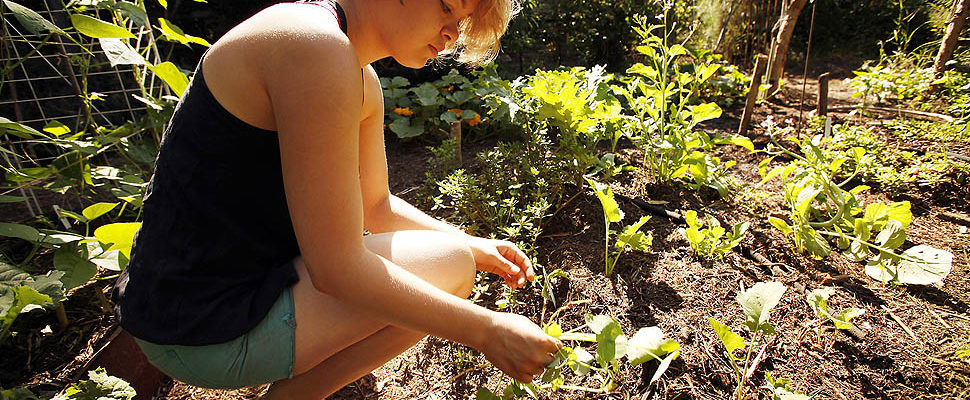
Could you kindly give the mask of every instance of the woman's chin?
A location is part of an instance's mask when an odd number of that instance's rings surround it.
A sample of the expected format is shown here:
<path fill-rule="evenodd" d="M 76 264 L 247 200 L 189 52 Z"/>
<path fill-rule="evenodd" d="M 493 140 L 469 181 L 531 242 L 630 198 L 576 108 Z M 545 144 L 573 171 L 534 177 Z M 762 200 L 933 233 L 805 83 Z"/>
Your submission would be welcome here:
<path fill-rule="evenodd" d="M 414 69 L 418 69 L 422 68 L 427 65 L 432 58 L 422 57 L 406 57 L 408 58 L 400 57 L 392 57 L 397 63 L 408 68 Z"/>

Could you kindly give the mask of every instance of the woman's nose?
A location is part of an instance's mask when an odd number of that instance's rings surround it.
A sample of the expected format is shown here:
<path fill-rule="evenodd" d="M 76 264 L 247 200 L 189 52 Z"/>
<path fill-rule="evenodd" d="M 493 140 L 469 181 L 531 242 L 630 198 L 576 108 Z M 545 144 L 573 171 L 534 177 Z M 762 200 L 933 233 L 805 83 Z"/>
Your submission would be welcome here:
<path fill-rule="evenodd" d="M 455 41 L 458 37 L 458 33 L 457 22 L 450 22 L 444 26 L 441 31 L 442 36 L 446 42 L 446 43 Z"/>

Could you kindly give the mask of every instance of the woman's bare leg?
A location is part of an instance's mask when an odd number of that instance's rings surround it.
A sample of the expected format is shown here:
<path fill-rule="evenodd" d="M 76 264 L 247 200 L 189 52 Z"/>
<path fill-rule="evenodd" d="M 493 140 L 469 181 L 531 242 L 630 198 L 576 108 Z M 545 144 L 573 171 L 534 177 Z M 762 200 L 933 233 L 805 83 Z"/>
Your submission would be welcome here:
<path fill-rule="evenodd" d="M 427 334 L 388 325 L 380 320 L 315 289 L 310 281 L 302 261 L 296 262 L 300 280 L 293 288 L 296 323 L 296 353 L 293 378 L 277 382 L 271 386 L 264 399 L 322 399 L 380 366 L 415 344 Z M 366 236 L 365 243 L 370 250 L 390 260 L 438 287 L 458 296 L 468 297 L 474 284 L 475 269 L 473 256 L 462 241 L 450 234 L 428 231 L 404 231 Z"/>

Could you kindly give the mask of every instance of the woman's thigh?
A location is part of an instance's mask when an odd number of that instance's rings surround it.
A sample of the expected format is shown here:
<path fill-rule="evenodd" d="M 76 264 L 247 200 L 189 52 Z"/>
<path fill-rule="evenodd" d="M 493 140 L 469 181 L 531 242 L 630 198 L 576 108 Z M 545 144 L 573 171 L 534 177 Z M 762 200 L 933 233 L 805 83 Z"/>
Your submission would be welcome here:
<path fill-rule="evenodd" d="M 302 259 L 297 259 L 294 263 L 300 278 L 293 288 L 295 315 L 296 321 L 294 374 L 298 375 L 310 369 L 339 351 L 371 335 L 387 325 L 380 317 L 366 313 L 316 289 L 311 282 Z M 440 288 L 458 296 L 468 297 L 474 284 L 475 272 L 474 259 L 468 246 L 455 235 L 431 231 L 400 231 L 366 236 L 364 241 L 369 250 L 389 260 Z M 355 268 L 351 265 L 344 268 Z"/>

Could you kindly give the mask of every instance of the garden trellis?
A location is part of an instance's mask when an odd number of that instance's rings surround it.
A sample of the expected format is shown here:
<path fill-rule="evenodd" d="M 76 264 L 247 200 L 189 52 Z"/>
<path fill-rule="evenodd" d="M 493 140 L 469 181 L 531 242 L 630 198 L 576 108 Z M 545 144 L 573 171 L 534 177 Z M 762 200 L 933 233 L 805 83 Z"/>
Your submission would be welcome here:
<path fill-rule="evenodd" d="M 19 21 L 13 9 L 18 4 L 5 1 L 0 7 L 2 19 L 0 50 L 0 116 L 40 131 L 51 124 L 67 126 L 73 132 L 83 132 L 94 126 L 119 126 L 128 121 L 135 121 L 142 117 L 151 102 L 143 97 L 146 90 L 157 97 L 169 93 L 169 88 L 161 84 L 153 74 L 139 73 L 135 65 L 111 65 L 99 41 L 69 31 L 76 40 L 51 32 L 33 32 Z M 64 31 L 72 27 L 71 18 L 62 0 L 45 0 L 29 4 L 34 12 Z M 30 156 L 30 162 L 48 163 L 53 157 L 38 156 L 29 145 L 32 139 L 13 136 L 8 132 L 4 137 L 4 145 L 10 150 Z M 139 27 L 133 19 L 128 27 L 137 37 L 138 48 L 154 44 L 154 34 L 145 22 Z M 30 213 L 35 216 L 42 212 L 31 189 L 17 189 L 20 195 L 30 198 L 33 203 L 27 202 Z M 4 155 L 6 164 L 16 168 L 24 167 L 22 160 Z M 157 47 L 152 46 L 147 53 L 157 61 L 159 57 Z M 96 15 L 109 14 L 103 11 L 95 11 Z M 74 7 L 84 2 L 73 2 Z"/>

